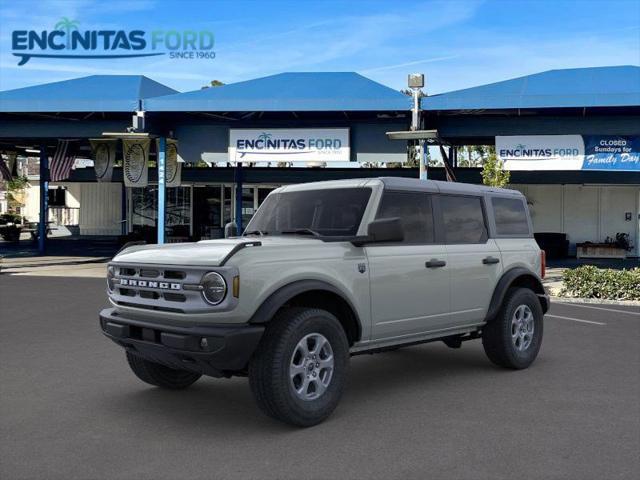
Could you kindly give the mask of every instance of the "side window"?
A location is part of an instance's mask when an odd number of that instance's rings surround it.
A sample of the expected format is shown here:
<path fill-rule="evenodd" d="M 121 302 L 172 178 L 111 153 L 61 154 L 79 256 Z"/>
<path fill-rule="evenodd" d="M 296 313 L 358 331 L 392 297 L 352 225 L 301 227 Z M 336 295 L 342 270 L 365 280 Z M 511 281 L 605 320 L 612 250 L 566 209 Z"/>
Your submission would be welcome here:
<path fill-rule="evenodd" d="M 399 217 L 403 226 L 405 238 L 404 243 L 415 244 L 434 243 L 434 228 L 431 195 L 425 193 L 411 192 L 401 192 L 385 191 L 377 213 L 376 218 L 388 218 Z"/>
<path fill-rule="evenodd" d="M 440 201 L 444 226 L 446 243 L 451 244 L 467 244 L 482 243 L 486 242 L 488 236 L 483 213 L 481 197 L 442 195 Z"/>
<path fill-rule="evenodd" d="M 523 200 L 518 198 L 516 199 L 495 197 L 491 200 L 494 213 L 496 225 L 496 233 L 499 235 L 529 235 L 530 233 L 525 206 Z"/>

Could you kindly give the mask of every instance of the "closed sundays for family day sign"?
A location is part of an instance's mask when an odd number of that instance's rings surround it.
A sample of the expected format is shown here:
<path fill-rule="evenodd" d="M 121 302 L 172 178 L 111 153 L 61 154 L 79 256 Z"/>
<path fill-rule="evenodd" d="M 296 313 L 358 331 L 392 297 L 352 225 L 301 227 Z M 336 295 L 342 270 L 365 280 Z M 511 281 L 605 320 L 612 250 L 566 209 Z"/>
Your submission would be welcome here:
<path fill-rule="evenodd" d="M 318 161 L 329 162 L 350 160 L 349 128 L 326 128 L 324 129 L 230 129 L 229 152 L 229 161 L 237 162 L 280 161 L 284 162 L 299 161 Z"/>
<path fill-rule="evenodd" d="M 550 135 L 541 135 L 539 136 L 496 136 L 496 154 L 504 163 L 507 170 L 607 170 L 640 171 L 640 136 L 612 136 Z"/>

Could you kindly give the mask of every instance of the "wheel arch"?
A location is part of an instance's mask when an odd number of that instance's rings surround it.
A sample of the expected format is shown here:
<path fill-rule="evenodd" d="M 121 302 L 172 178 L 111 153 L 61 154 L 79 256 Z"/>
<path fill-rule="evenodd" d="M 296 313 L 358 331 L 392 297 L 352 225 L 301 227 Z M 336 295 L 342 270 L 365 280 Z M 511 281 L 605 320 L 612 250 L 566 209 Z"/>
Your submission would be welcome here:
<path fill-rule="evenodd" d="M 485 321 L 488 322 L 495 318 L 501 307 L 508 290 L 515 287 L 529 288 L 537 295 L 544 314 L 549 309 L 549 300 L 541 281 L 537 276 L 527 269 L 520 267 L 515 267 L 505 272 L 496 285 L 486 317 Z"/>
<path fill-rule="evenodd" d="M 268 323 L 278 311 L 287 306 L 294 306 L 318 308 L 331 312 L 339 320 L 345 330 L 350 346 L 362 338 L 362 326 L 356 309 L 350 300 L 335 286 L 321 280 L 299 280 L 281 287 L 270 295 L 260 306 L 252 316 L 248 323 L 259 324 Z"/>

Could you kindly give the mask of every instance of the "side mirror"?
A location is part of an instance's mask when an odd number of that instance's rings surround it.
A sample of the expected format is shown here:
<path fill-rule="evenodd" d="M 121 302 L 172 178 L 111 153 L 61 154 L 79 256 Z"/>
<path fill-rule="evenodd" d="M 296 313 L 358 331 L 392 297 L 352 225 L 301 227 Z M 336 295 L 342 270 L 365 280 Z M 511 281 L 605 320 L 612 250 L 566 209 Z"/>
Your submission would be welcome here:
<path fill-rule="evenodd" d="M 373 243 L 396 242 L 400 242 L 404 240 L 404 233 L 400 218 L 395 217 L 393 218 L 383 218 L 372 221 L 368 226 L 368 233 L 366 237 L 361 237 L 352 243 L 357 246 Z"/>
<path fill-rule="evenodd" d="M 238 233 L 237 226 L 235 222 L 230 222 L 225 225 L 224 230 L 224 237 L 226 238 L 233 237 L 237 237 Z"/>

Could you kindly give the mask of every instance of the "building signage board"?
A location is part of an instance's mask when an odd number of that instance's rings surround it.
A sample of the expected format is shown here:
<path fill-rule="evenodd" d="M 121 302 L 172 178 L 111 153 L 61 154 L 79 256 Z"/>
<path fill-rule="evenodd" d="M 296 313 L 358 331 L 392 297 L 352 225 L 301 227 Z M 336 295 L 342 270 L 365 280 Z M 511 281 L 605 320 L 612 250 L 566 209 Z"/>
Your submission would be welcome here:
<path fill-rule="evenodd" d="M 581 135 L 542 135 L 538 136 L 496 136 L 496 154 L 504 163 L 507 170 L 581 170 L 584 158 L 584 143 Z"/>
<path fill-rule="evenodd" d="M 605 170 L 640 171 L 640 137 L 634 136 L 592 136 L 570 135 L 541 135 L 539 136 L 496 136 L 496 154 L 504 163 L 506 169 L 514 171 L 521 170 Z"/>
<path fill-rule="evenodd" d="M 583 170 L 611 170 L 634 171 L 640 171 L 640 136 L 584 136 L 585 150 L 585 158 L 582 167 Z"/>
<path fill-rule="evenodd" d="M 322 129 L 230 129 L 228 156 L 230 162 L 263 162 L 267 161 L 286 162 L 300 161 L 341 162 L 350 161 L 349 128 L 324 128 Z"/>

